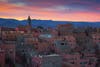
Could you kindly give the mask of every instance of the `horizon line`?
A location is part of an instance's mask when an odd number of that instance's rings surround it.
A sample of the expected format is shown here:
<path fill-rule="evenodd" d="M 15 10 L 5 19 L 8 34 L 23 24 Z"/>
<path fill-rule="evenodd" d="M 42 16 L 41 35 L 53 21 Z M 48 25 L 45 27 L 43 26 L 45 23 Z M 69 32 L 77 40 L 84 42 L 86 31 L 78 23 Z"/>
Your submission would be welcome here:
<path fill-rule="evenodd" d="M 31 20 L 39 20 L 52 21 L 56 21 L 69 22 L 88 22 L 95 23 L 99 23 L 100 21 L 83 21 L 75 20 L 71 21 L 63 20 L 55 20 L 49 19 L 51 20 L 47 19 L 43 19 L 31 18 Z M 20 21 L 27 20 L 27 18 L 25 19 L 11 18 L 9 17 L 10 18 L 6 18 L 0 17 L 2 19 L 12 19 Z M 30 17 L 31 17 L 31 16 L 30 15 Z"/>

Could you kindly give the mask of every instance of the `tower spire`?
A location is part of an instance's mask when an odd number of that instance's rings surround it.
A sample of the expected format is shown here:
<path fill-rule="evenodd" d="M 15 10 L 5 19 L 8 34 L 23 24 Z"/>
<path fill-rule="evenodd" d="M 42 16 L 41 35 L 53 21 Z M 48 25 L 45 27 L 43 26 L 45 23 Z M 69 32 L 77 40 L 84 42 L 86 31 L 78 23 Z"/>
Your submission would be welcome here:
<path fill-rule="evenodd" d="M 31 19 L 29 15 L 28 18 L 28 25 L 31 26 Z"/>
<path fill-rule="evenodd" d="M 30 16 L 28 16 L 28 26 L 30 33 L 32 29 L 32 25 Z"/>

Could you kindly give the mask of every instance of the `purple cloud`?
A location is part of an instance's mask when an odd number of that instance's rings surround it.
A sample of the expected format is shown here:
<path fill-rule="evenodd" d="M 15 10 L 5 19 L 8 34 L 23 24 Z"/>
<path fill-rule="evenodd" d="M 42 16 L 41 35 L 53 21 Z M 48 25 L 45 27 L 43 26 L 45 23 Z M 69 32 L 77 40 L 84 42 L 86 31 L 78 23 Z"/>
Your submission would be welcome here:
<path fill-rule="evenodd" d="M 61 12 L 65 11 L 66 12 L 70 10 L 71 11 L 89 11 L 96 12 L 100 12 L 100 0 L 1 0 L 1 2 L 6 2 L 10 4 L 15 4 L 13 5 L 22 6 L 17 8 L 19 9 L 22 8 L 23 9 L 27 9 L 25 8 L 26 6 L 31 7 L 38 7 L 45 10 L 54 11 L 63 11 Z"/>

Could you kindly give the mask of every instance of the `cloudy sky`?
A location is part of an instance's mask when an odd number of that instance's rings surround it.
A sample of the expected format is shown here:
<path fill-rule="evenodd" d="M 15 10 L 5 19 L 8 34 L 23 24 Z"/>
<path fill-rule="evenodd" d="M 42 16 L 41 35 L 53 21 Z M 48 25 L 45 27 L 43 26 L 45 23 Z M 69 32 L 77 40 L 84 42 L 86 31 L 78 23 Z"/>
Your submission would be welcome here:
<path fill-rule="evenodd" d="M 32 19 L 36 19 L 49 20 L 54 20 L 69 21 L 82 21 L 97 22 L 99 21 L 100 23 L 100 0 L 0 0 L 0 18 L 12 18 L 20 20 L 25 19 L 26 19 L 28 15 L 30 15 Z"/>

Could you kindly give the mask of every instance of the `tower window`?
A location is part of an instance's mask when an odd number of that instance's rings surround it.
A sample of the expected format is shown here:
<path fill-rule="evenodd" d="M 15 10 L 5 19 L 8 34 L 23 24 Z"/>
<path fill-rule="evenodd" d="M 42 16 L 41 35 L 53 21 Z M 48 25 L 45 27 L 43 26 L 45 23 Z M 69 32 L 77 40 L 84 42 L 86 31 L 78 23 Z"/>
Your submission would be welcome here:
<path fill-rule="evenodd" d="M 65 45 L 65 43 L 61 43 L 61 45 Z"/>

